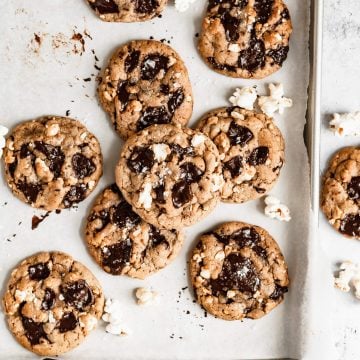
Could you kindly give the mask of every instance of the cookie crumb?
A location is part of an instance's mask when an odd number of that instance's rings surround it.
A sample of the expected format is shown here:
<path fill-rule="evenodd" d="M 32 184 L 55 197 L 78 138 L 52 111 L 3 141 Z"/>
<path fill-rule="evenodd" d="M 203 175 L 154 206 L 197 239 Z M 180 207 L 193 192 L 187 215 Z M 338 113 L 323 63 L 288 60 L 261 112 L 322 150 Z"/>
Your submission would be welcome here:
<path fill-rule="evenodd" d="M 137 299 L 137 304 L 140 305 L 148 305 L 153 304 L 158 301 L 158 299 L 159 297 L 157 292 L 153 291 L 143 287 L 139 288 L 138 287 L 135 291 L 135 295 Z"/>
<path fill-rule="evenodd" d="M 280 200 L 273 196 L 267 196 L 264 200 L 264 201 L 266 205 L 264 211 L 266 216 L 275 219 L 282 221 L 286 221 L 287 222 L 291 220 L 290 211 L 288 207 L 280 202 Z"/>

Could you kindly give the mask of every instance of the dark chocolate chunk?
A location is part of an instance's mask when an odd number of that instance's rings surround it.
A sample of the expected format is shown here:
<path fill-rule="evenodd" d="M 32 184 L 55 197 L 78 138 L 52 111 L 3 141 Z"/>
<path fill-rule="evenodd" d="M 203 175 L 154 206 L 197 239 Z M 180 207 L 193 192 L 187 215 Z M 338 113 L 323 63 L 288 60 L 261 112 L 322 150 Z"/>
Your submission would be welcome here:
<path fill-rule="evenodd" d="M 118 5 L 113 1 L 115 0 L 100 0 L 90 1 L 88 0 L 88 1 L 90 5 L 93 9 L 98 11 L 101 14 L 107 14 L 114 13 L 118 13 L 119 11 Z"/>
<path fill-rule="evenodd" d="M 197 182 L 201 180 L 203 173 L 203 171 L 196 166 L 196 165 L 191 162 L 186 162 L 181 165 L 180 168 L 181 173 L 180 176 L 183 179 L 189 184 Z"/>
<path fill-rule="evenodd" d="M 288 8 L 286 8 L 282 11 L 281 16 L 281 18 L 287 20 L 291 19 L 290 18 L 290 14 Z"/>
<path fill-rule="evenodd" d="M 167 124 L 171 122 L 171 116 L 163 105 L 158 107 L 148 107 L 142 115 L 138 121 L 137 125 L 137 129 L 138 131 L 142 130 L 151 125 L 156 124 Z"/>
<path fill-rule="evenodd" d="M 41 308 L 46 311 L 51 310 L 54 305 L 56 300 L 56 296 L 53 290 L 49 288 L 47 288 L 46 287 L 45 292 L 42 302 Z"/>
<path fill-rule="evenodd" d="M 31 150 L 29 148 L 29 144 L 23 144 L 20 149 L 20 158 L 23 159 L 33 154 Z"/>
<path fill-rule="evenodd" d="M 82 179 L 91 175 L 95 172 L 96 168 L 96 167 L 93 161 L 82 154 L 81 153 L 77 153 L 73 155 L 72 160 L 72 166 L 74 171 L 77 178 Z"/>
<path fill-rule="evenodd" d="M 18 164 L 18 160 L 15 158 L 14 162 L 10 163 L 8 166 L 9 172 L 12 178 L 14 178 L 15 172 Z"/>
<path fill-rule="evenodd" d="M 347 192 L 351 200 L 356 200 L 360 198 L 360 176 L 355 176 L 357 177 L 352 177 L 352 178 L 347 187 Z"/>
<path fill-rule="evenodd" d="M 229 171 L 232 177 L 232 178 L 236 177 L 240 175 L 242 171 L 242 162 L 243 158 L 239 155 L 237 156 L 235 156 L 223 164 L 223 169 Z"/>
<path fill-rule="evenodd" d="M 248 70 L 250 73 L 264 66 L 265 64 L 265 46 L 263 41 L 258 39 L 254 35 L 250 40 L 248 49 L 242 50 L 239 54 L 238 62 L 238 66 L 242 69 Z"/>
<path fill-rule="evenodd" d="M 121 110 L 125 110 L 127 106 L 130 99 L 130 94 L 127 90 L 128 82 L 126 81 L 119 81 L 117 89 L 117 97 L 121 104 Z"/>
<path fill-rule="evenodd" d="M 275 284 L 275 288 L 273 292 L 269 297 L 270 299 L 274 300 L 278 300 L 279 298 L 283 298 L 284 294 L 288 292 L 288 287 L 284 286 L 284 287 L 277 284 Z"/>
<path fill-rule="evenodd" d="M 22 316 L 22 324 L 25 331 L 25 333 L 26 337 L 32 346 L 40 344 L 40 340 L 43 339 L 48 341 L 47 335 L 44 330 L 43 325 L 43 323 L 33 321 L 33 320 L 24 316 Z"/>
<path fill-rule="evenodd" d="M 127 161 L 127 165 L 131 171 L 135 172 L 136 173 L 142 173 L 147 172 L 151 169 L 154 164 L 154 152 L 150 149 L 146 147 L 135 147 L 130 157 Z"/>
<path fill-rule="evenodd" d="M 122 241 L 113 245 L 102 248 L 102 262 L 103 266 L 108 267 L 113 275 L 120 274 L 125 265 L 129 262 L 131 254 L 132 248 L 131 240 L 129 238 L 128 240 Z"/>
<path fill-rule="evenodd" d="M 94 299 L 92 291 L 85 280 L 80 280 L 70 283 L 65 286 L 61 286 L 61 291 L 64 297 L 65 304 L 75 307 L 76 309 L 84 311 L 89 305 L 93 304 Z"/>
<path fill-rule="evenodd" d="M 165 72 L 168 68 L 168 64 L 169 58 L 166 56 L 158 54 L 151 54 L 147 56 L 146 56 L 142 63 L 141 68 L 141 79 L 146 80 L 153 80 L 160 71 L 161 70 L 165 70 Z"/>
<path fill-rule="evenodd" d="M 258 243 L 259 242 L 261 238 L 259 233 L 253 228 L 248 227 L 244 227 L 240 229 L 231 234 L 230 238 L 234 240 L 240 247 L 251 247 Z"/>
<path fill-rule="evenodd" d="M 124 67 L 125 65 L 125 70 L 128 75 L 130 73 L 138 66 L 140 57 L 140 51 L 136 50 L 131 50 L 131 51 L 125 60 Z"/>
<path fill-rule="evenodd" d="M 193 196 L 191 188 L 191 184 L 184 180 L 181 180 L 173 186 L 172 193 L 172 201 L 175 208 L 179 208 L 186 204 L 186 203 L 190 202 Z"/>
<path fill-rule="evenodd" d="M 31 280 L 35 280 L 40 281 L 46 279 L 50 274 L 50 270 L 47 265 L 47 263 L 40 263 L 33 265 L 29 266 L 28 270 L 29 276 Z"/>
<path fill-rule="evenodd" d="M 78 325 L 78 321 L 76 318 L 76 317 L 73 312 L 69 312 L 64 314 L 59 323 L 59 324 L 58 328 L 60 333 L 63 333 L 74 330 L 77 326 Z"/>
<path fill-rule="evenodd" d="M 274 61 L 274 62 L 280 66 L 282 65 L 285 60 L 286 60 L 289 49 L 289 47 L 287 46 L 279 46 L 278 48 L 270 50 L 267 53 L 267 55 L 271 57 Z"/>
<path fill-rule="evenodd" d="M 230 142 L 232 146 L 236 145 L 240 145 L 242 147 L 251 140 L 252 140 L 254 136 L 250 129 L 244 126 L 239 125 L 233 121 L 230 126 L 227 134 L 230 140 Z"/>
<path fill-rule="evenodd" d="M 112 208 L 110 214 L 111 222 L 119 227 L 132 227 L 140 223 L 141 222 L 141 218 L 134 212 L 133 213 L 132 207 L 125 201 L 121 201 L 117 206 Z"/>
<path fill-rule="evenodd" d="M 31 202 L 31 203 L 35 203 L 38 195 L 39 193 L 42 189 L 42 185 L 38 184 L 27 183 L 23 181 L 19 181 L 16 185 L 17 188 L 23 193 L 27 200 Z"/>
<path fill-rule="evenodd" d="M 157 8 L 159 7 L 159 3 L 158 0 L 135 0 L 135 10 L 139 13 L 146 14 L 150 14 L 154 13 Z"/>
<path fill-rule="evenodd" d="M 235 17 L 230 14 L 232 8 L 221 8 L 219 11 L 221 22 L 224 28 L 227 41 L 231 42 L 235 42 L 238 40 L 239 36 L 239 27 L 242 21 L 242 20 Z"/>
<path fill-rule="evenodd" d="M 166 201 L 164 196 L 165 188 L 164 184 L 161 184 L 154 188 L 155 196 L 155 201 L 160 204 L 164 204 Z"/>
<path fill-rule="evenodd" d="M 180 145 L 176 144 L 170 144 L 170 147 L 172 151 L 172 154 L 177 154 L 179 157 L 180 161 L 186 156 L 194 156 L 194 149 L 191 147 L 181 147 Z"/>
<path fill-rule="evenodd" d="M 236 67 L 231 65 L 224 64 L 220 64 L 216 61 L 214 57 L 208 57 L 207 59 L 208 61 L 214 68 L 222 71 L 235 72 L 237 71 Z"/>
<path fill-rule="evenodd" d="M 160 85 L 160 90 L 163 94 L 168 95 L 170 93 L 170 89 L 169 85 L 163 84 Z"/>
<path fill-rule="evenodd" d="M 255 2 L 254 7 L 257 13 L 257 19 L 261 24 L 265 24 L 268 20 L 271 14 L 273 5 L 274 4 L 274 0 L 255 0 Z"/>
<path fill-rule="evenodd" d="M 86 193 L 86 185 L 84 184 L 77 184 L 79 185 L 72 186 L 68 192 L 64 197 L 63 202 L 65 207 L 67 208 L 71 207 L 74 203 L 78 203 L 85 199 Z"/>
<path fill-rule="evenodd" d="M 340 227 L 339 229 L 341 233 L 351 236 L 355 237 L 359 237 L 360 235 L 360 214 L 350 214 L 345 217 L 345 218 L 341 220 Z"/>
<path fill-rule="evenodd" d="M 40 141 L 35 141 L 35 147 L 34 149 L 44 154 L 49 162 L 49 168 L 53 173 L 55 178 L 58 178 L 60 176 L 62 167 L 64 163 L 65 157 L 64 153 L 62 151 L 60 146 L 53 146 Z"/>
<path fill-rule="evenodd" d="M 173 115 L 178 107 L 183 103 L 184 99 L 184 94 L 182 89 L 179 89 L 175 92 L 170 94 L 168 102 L 168 109 L 170 114 Z"/>
<path fill-rule="evenodd" d="M 269 155 L 269 148 L 264 146 L 262 146 L 254 149 L 251 153 L 248 159 L 248 163 L 253 166 L 255 166 L 260 165 L 265 163 Z"/>
<path fill-rule="evenodd" d="M 109 209 L 104 209 L 97 213 L 93 213 L 89 216 L 88 221 L 93 221 L 97 219 L 99 219 L 101 222 L 101 227 L 97 228 L 96 231 L 97 232 L 98 232 L 104 229 L 110 222 L 110 214 Z"/>
<path fill-rule="evenodd" d="M 155 227 L 151 225 L 150 224 L 149 239 L 149 245 L 147 246 L 154 247 L 155 247 L 163 243 L 167 243 L 165 236 L 160 233 L 160 230 Z"/>

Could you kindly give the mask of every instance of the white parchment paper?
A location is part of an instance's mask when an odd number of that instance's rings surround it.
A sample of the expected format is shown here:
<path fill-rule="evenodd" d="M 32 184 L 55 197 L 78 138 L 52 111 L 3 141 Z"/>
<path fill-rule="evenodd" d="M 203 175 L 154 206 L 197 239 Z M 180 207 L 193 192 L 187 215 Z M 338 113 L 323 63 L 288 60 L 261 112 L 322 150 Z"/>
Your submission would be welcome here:
<path fill-rule="evenodd" d="M 69 253 L 89 267 L 101 282 L 106 296 L 120 299 L 124 305 L 125 323 L 134 333 L 126 338 L 105 334 L 103 324 L 78 348 L 62 358 L 77 359 L 153 359 L 244 359 L 289 357 L 300 358 L 304 353 L 309 302 L 307 297 L 308 261 L 311 218 L 309 196 L 309 166 L 303 138 L 307 97 L 308 71 L 308 34 L 309 16 L 308 1 L 287 0 L 294 26 L 289 56 L 281 71 L 262 81 L 250 81 L 228 78 L 211 71 L 202 61 L 196 49 L 196 35 L 207 2 L 199 0 L 184 14 L 177 13 L 171 3 L 160 18 L 143 24 L 112 24 L 101 22 L 90 10 L 84 1 L 67 0 L 1 1 L 0 45 L 0 123 L 10 128 L 19 122 L 46 114 L 64 115 L 68 109 L 71 116 L 83 122 L 99 138 L 104 156 L 104 175 L 98 187 L 90 197 L 80 205 L 76 212 L 67 210 L 58 215 L 52 214 L 35 230 L 30 230 L 32 214 L 42 214 L 23 204 L 11 195 L 2 176 L 0 180 L 0 280 L 3 290 L 11 270 L 19 261 L 35 252 L 55 249 Z M 195 106 L 191 126 L 207 111 L 228 104 L 227 99 L 235 87 L 256 84 L 260 93 L 265 94 L 268 82 L 283 82 L 286 96 L 294 99 L 294 106 L 275 119 L 286 140 L 286 162 L 279 181 L 272 193 L 290 207 L 293 219 L 287 224 L 267 218 L 263 213 L 263 201 L 259 200 L 241 205 L 222 204 L 204 220 L 187 230 L 187 240 L 182 252 L 171 266 L 144 281 L 108 275 L 98 267 L 87 252 L 83 237 L 84 220 L 96 195 L 107 185 L 114 181 L 113 172 L 122 143 L 113 130 L 109 120 L 98 104 L 95 95 L 96 83 L 93 74 L 99 74 L 94 65 L 102 67 L 115 49 L 121 44 L 133 39 L 150 38 L 167 39 L 182 56 L 189 70 L 194 92 Z M 207 316 L 194 301 L 188 287 L 186 258 L 198 235 L 224 221 L 239 220 L 263 226 L 277 239 L 288 262 L 291 279 L 291 288 L 284 303 L 260 321 L 228 322 Z M 5 359 L 32 358 L 31 354 L 21 348 L 6 328 L 4 319 L 0 320 L 0 358 Z M 135 304 L 132 293 L 137 286 L 152 287 L 161 294 L 160 305 L 143 308 Z M 84 53 L 78 42 L 70 39 L 75 32 L 90 34 L 85 39 Z M 41 46 L 35 39 L 34 33 L 41 37 Z M 311 335 L 316 337 L 316 328 Z"/>

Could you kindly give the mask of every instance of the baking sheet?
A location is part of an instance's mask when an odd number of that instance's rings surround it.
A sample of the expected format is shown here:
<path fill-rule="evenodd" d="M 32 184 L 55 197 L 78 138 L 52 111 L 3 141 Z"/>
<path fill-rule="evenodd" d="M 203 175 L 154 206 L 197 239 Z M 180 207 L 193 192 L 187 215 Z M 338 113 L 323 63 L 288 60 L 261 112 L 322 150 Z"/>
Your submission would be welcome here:
<path fill-rule="evenodd" d="M 10 271 L 20 260 L 35 252 L 55 249 L 69 253 L 89 267 L 101 282 L 106 296 L 120 299 L 124 307 L 124 322 L 134 333 L 127 337 L 116 337 L 105 333 L 103 324 L 93 332 L 82 345 L 61 358 L 88 359 L 114 358 L 133 359 L 189 359 L 244 359 L 289 357 L 300 358 L 305 354 L 308 341 L 307 320 L 309 301 L 306 292 L 311 219 L 310 204 L 309 165 L 303 138 L 309 73 L 308 50 L 309 2 L 305 1 L 287 0 L 294 26 L 289 56 L 281 71 L 261 81 L 249 81 L 224 77 L 208 69 L 197 54 L 195 33 L 199 32 L 206 1 L 198 0 L 186 14 L 177 13 L 171 3 L 160 18 L 143 24 L 111 24 L 102 22 L 96 18 L 83 1 L 64 0 L 38 1 L 14 0 L 1 3 L 0 82 L 0 123 L 10 128 L 19 122 L 46 114 L 65 115 L 68 110 L 71 116 L 83 122 L 99 138 L 104 156 L 104 175 L 96 191 L 76 209 L 63 211 L 60 215 L 52 214 L 34 231 L 30 231 L 32 215 L 41 213 L 23 204 L 11 195 L 2 176 L 0 181 L 0 282 L 4 286 Z M 188 68 L 193 86 L 195 103 L 191 126 L 207 111 L 228 104 L 227 99 L 235 87 L 256 84 L 260 93 L 265 94 L 268 82 L 283 82 L 286 96 L 294 99 L 294 106 L 275 120 L 286 138 L 286 162 L 279 181 L 272 192 L 290 207 L 293 219 L 288 223 L 281 223 L 265 217 L 261 199 L 242 205 L 221 204 L 204 220 L 187 230 L 187 241 L 179 257 L 166 269 L 143 281 L 108 275 L 97 266 L 87 252 L 83 237 L 84 220 L 96 195 L 108 184 L 114 181 L 113 172 L 122 143 L 113 130 L 109 120 L 97 103 L 95 92 L 97 71 L 93 65 L 102 67 L 115 49 L 121 44 L 133 39 L 150 38 L 167 39 L 182 56 Z M 228 220 L 240 220 L 263 226 L 277 239 L 288 262 L 292 285 L 284 303 L 264 318 L 256 321 L 227 322 L 207 316 L 194 301 L 188 289 L 186 262 L 188 254 L 198 235 L 220 223 Z M 31 354 L 19 346 L 6 328 L 3 319 L 0 323 L 1 342 L 0 349 L 1 358 L 10 359 L 32 358 Z M 140 286 L 152 287 L 161 294 L 160 305 L 144 308 L 136 305 L 132 295 L 133 289 Z M 72 36 L 81 32 L 85 41 L 84 46 Z M 316 339 L 315 327 L 311 334 Z"/>

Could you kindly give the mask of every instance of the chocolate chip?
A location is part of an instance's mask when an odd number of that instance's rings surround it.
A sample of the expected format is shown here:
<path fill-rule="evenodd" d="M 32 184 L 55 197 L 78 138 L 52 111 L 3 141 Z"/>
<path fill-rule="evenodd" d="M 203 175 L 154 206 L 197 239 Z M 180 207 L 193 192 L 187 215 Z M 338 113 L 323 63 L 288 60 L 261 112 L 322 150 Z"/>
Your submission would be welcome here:
<path fill-rule="evenodd" d="M 131 51 L 125 60 L 124 67 L 125 65 L 125 70 L 128 75 L 130 73 L 138 66 L 140 57 L 140 51 L 136 50 L 131 50 Z"/>
<path fill-rule="evenodd" d="M 350 236 L 356 237 L 360 237 L 360 214 L 349 214 L 343 219 L 341 221 L 339 231 L 340 229 L 340 232 Z"/>
<path fill-rule="evenodd" d="M 125 265 L 129 262 L 131 254 L 132 248 L 132 244 L 129 238 L 128 240 L 122 241 L 113 245 L 102 248 L 102 262 L 103 266 L 108 267 L 112 275 L 120 274 Z"/>
<path fill-rule="evenodd" d="M 74 171 L 77 178 L 82 179 L 89 176 L 95 172 L 96 168 L 96 167 L 93 161 L 80 153 L 77 153 L 73 155 L 72 160 L 72 166 Z"/>
<path fill-rule="evenodd" d="M 360 176 L 355 176 L 357 177 L 352 177 L 352 178 L 347 187 L 347 192 L 349 196 L 350 199 L 355 200 L 359 199 L 360 197 Z"/>
<path fill-rule="evenodd" d="M 239 53 L 238 66 L 242 69 L 248 70 L 250 73 L 264 66 L 265 64 L 265 47 L 264 42 L 260 40 L 253 36 L 251 40 L 250 40 L 248 48 L 243 50 Z"/>
<path fill-rule="evenodd" d="M 230 126 L 227 134 L 230 140 L 230 142 L 232 146 L 236 145 L 240 145 L 242 147 L 251 140 L 252 140 L 254 136 L 250 129 L 246 128 L 248 127 L 238 125 L 238 124 L 233 121 Z"/>
<path fill-rule="evenodd" d="M 186 204 L 186 203 L 190 202 L 193 196 L 191 188 L 191 184 L 187 183 L 187 181 L 183 180 L 174 185 L 172 191 L 172 201 L 175 208 L 179 208 Z"/>
<path fill-rule="evenodd" d="M 160 204 L 164 204 L 166 201 L 164 196 L 165 188 L 164 184 L 161 184 L 154 188 L 155 196 L 155 201 Z"/>
<path fill-rule="evenodd" d="M 90 1 L 88 0 L 88 1 L 90 5 L 93 9 L 98 11 L 101 14 L 107 14 L 114 13 L 118 13 L 119 11 L 118 5 L 116 4 L 114 0 L 100 0 Z"/>
<path fill-rule="evenodd" d="M 43 323 L 33 321 L 32 319 L 22 316 L 22 324 L 25 331 L 25 333 L 26 337 L 31 344 L 32 346 L 40 344 L 40 340 L 43 339 L 48 341 L 47 335 L 43 327 Z"/>
<path fill-rule="evenodd" d="M 149 54 L 143 61 L 141 67 L 141 79 L 146 80 L 153 80 L 158 73 L 162 70 L 167 70 L 168 68 L 168 64 L 169 58 L 166 56 L 158 54 Z"/>
<path fill-rule="evenodd" d="M 47 311 L 53 308 L 54 304 L 55 304 L 56 296 L 53 290 L 49 288 L 47 288 L 46 287 L 45 292 L 41 306 L 42 309 L 46 311 Z"/>
<path fill-rule="evenodd" d="M 154 12 L 159 6 L 159 4 L 158 0 L 135 0 L 135 10 L 140 13 L 146 14 L 150 14 Z"/>
<path fill-rule="evenodd" d="M 23 193 L 27 200 L 31 202 L 31 203 L 35 203 L 38 195 L 39 193 L 42 189 L 42 185 L 38 184 L 27 183 L 23 181 L 18 181 L 20 182 L 16 183 L 16 187 Z"/>
<path fill-rule="evenodd" d="M 137 123 L 137 129 L 138 131 L 142 130 L 151 125 L 156 124 L 167 124 L 171 122 L 171 117 L 170 115 L 164 106 L 159 106 L 161 107 L 148 107 L 140 118 Z"/>
<path fill-rule="evenodd" d="M 269 148 L 264 146 L 262 146 L 254 149 L 251 153 L 248 159 L 248 163 L 253 166 L 255 166 L 260 165 L 265 163 L 269 155 Z"/>
<path fill-rule="evenodd" d="M 274 300 L 278 300 L 279 298 L 283 298 L 283 295 L 288 292 L 288 287 L 284 286 L 284 287 L 277 284 L 275 284 L 275 288 L 273 292 L 269 297 L 270 299 Z"/>
<path fill-rule="evenodd" d="M 50 274 L 50 270 L 48 267 L 47 263 L 37 263 L 37 264 L 29 266 L 28 270 L 29 276 L 31 280 L 35 280 L 40 281 L 46 279 Z"/>
<path fill-rule="evenodd" d="M 63 296 L 64 296 L 64 300 L 66 304 L 74 307 L 79 310 L 85 310 L 89 305 L 93 304 L 94 300 L 92 292 L 85 280 L 80 280 L 73 282 L 61 287 L 61 291 Z"/>
<path fill-rule="evenodd" d="M 270 50 L 267 53 L 267 55 L 271 57 L 274 61 L 274 62 L 280 66 L 282 65 L 285 60 L 286 60 L 289 49 L 289 47 L 287 46 L 279 46 L 278 48 Z"/>
<path fill-rule="evenodd" d="M 257 19 L 261 24 L 265 24 L 269 18 L 271 14 L 273 5 L 274 4 L 274 0 L 255 0 L 254 9 L 256 10 L 257 14 Z"/>
<path fill-rule="evenodd" d="M 184 99 L 184 94 L 182 89 L 179 89 L 175 92 L 170 94 L 168 102 L 168 109 L 170 114 L 174 114 L 177 108 L 179 108 L 182 103 L 183 103 Z"/>
<path fill-rule="evenodd" d="M 65 208 L 67 208 L 71 207 L 74 203 L 78 203 L 85 199 L 86 195 L 86 185 L 84 184 L 80 184 L 78 185 L 72 186 L 65 196 L 64 195 L 63 201 Z"/>
<path fill-rule="evenodd" d="M 127 161 L 127 165 L 131 171 L 132 171 L 136 173 L 142 173 L 147 172 L 151 169 L 154 164 L 154 153 L 151 149 L 144 147 L 135 147 L 130 157 Z"/>
<path fill-rule="evenodd" d="M 237 70 L 235 66 L 224 64 L 220 64 L 216 61 L 214 57 L 208 57 L 207 60 L 214 68 L 223 71 L 232 72 L 236 72 Z"/>
<path fill-rule="evenodd" d="M 130 94 L 127 90 L 128 82 L 126 81 L 119 81 L 117 89 L 117 97 L 121 104 L 121 110 L 125 110 L 127 106 L 130 99 Z"/>
<path fill-rule="evenodd" d="M 217 279 L 211 279 L 210 282 L 212 293 L 215 296 L 226 294 L 228 290 L 236 290 L 249 293 L 254 294 L 259 287 L 260 281 L 253 264 L 249 259 L 243 257 L 237 253 L 232 253 L 225 258 L 222 269 Z"/>
<path fill-rule="evenodd" d="M 187 163 L 183 163 L 180 167 L 180 172 L 181 170 L 180 176 L 185 182 L 189 184 L 197 182 L 201 180 L 203 173 L 203 171 L 196 166 L 196 165 L 191 162 L 185 162 Z"/>
<path fill-rule="evenodd" d="M 64 314 L 59 323 L 59 324 L 58 328 L 60 333 L 66 333 L 66 332 L 74 330 L 77 326 L 78 325 L 78 321 L 75 316 L 72 312 L 69 312 Z"/>
<path fill-rule="evenodd" d="M 223 169 L 229 171 L 232 177 L 233 178 L 239 176 L 242 172 L 242 162 L 243 158 L 239 155 L 237 156 L 235 156 L 228 161 L 223 164 Z"/>
<path fill-rule="evenodd" d="M 141 218 L 134 212 L 133 212 L 132 208 L 126 201 L 122 201 L 115 207 L 111 210 L 111 222 L 121 228 L 124 227 L 132 227 L 140 223 L 141 222 Z"/>
<path fill-rule="evenodd" d="M 155 247 L 163 243 L 167 243 L 165 236 L 160 233 L 160 230 L 159 230 L 155 227 L 151 225 L 150 224 L 149 237 L 149 247 Z"/>
<path fill-rule="evenodd" d="M 60 146 L 53 146 L 40 141 L 35 141 L 35 145 L 34 149 L 44 154 L 49 162 L 49 169 L 53 172 L 54 176 L 54 178 L 58 178 L 60 176 L 62 167 L 64 163 L 65 157 L 64 153 L 62 151 Z"/>

